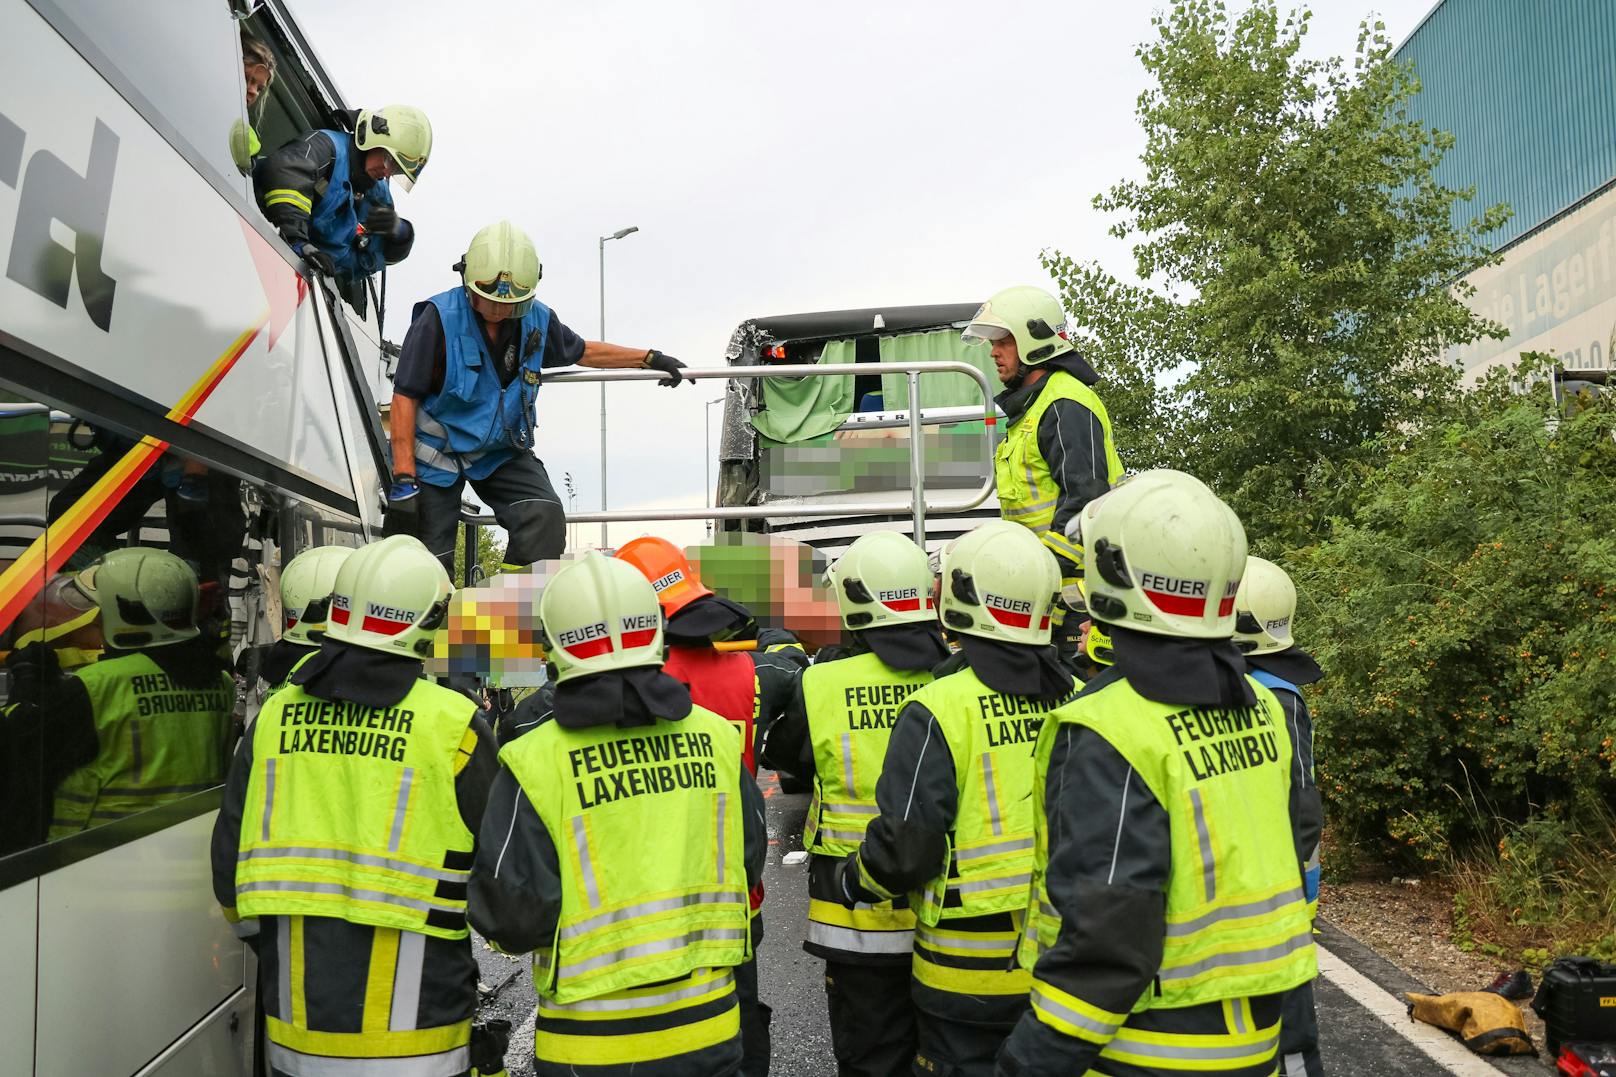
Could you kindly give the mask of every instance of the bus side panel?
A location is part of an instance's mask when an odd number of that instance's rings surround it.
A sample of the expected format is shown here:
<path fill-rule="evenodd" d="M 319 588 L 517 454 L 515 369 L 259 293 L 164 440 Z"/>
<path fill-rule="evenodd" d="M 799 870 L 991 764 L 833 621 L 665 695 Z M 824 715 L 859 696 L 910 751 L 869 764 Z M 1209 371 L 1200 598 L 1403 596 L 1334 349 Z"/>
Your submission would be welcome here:
<path fill-rule="evenodd" d="M 0 1046 L 0 1074 L 4 1077 L 26 1077 L 34 1072 L 32 1049 L 35 1013 L 35 978 L 37 949 L 38 883 L 29 881 L 0 892 L 0 981 Z"/>
<path fill-rule="evenodd" d="M 217 431 L 350 497 L 352 480 L 335 434 L 335 401 L 307 307 L 315 301 L 284 257 L 24 0 L 0 2 L 0 229 L 0 331 L 176 413 L 177 420 Z M 230 138 L 226 130 L 191 137 Z"/>
<path fill-rule="evenodd" d="M 194 1025 L 244 985 L 246 969 L 245 947 L 225 921 L 212 893 L 208 846 L 216 812 L 210 812 L 40 877 L 39 949 L 50 958 L 39 967 L 37 1077 L 133 1074 L 192 1030 Z M 244 1040 L 252 1023 L 243 1019 L 236 1034 Z M 232 1071 L 202 1068 L 195 1075 Z"/>

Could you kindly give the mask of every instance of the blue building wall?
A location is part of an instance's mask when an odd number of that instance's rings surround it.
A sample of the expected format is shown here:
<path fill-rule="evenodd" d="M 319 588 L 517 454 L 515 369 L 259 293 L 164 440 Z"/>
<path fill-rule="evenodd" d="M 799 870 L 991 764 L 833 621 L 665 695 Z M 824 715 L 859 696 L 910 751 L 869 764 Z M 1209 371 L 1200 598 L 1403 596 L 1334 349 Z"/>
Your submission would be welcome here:
<path fill-rule="evenodd" d="M 1502 247 L 1616 178 L 1616 0 L 1443 0 L 1397 50 L 1397 58 L 1412 61 L 1423 88 L 1410 105 L 1412 116 L 1457 138 L 1436 176 L 1450 187 L 1476 186 L 1476 199 L 1457 214 L 1467 220 L 1481 208 L 1503 201 L 1511 205 L 1515 214 L 1493 237 L 1493 247 Z"/>

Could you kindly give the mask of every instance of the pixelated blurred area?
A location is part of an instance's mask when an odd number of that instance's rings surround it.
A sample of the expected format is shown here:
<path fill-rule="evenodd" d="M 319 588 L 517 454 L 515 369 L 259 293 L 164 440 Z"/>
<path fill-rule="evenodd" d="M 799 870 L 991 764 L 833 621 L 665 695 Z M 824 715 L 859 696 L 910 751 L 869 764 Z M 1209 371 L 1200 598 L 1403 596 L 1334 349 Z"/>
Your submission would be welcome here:
<path fill-rule="evenodd" d="M 826 556 L 801 541 L 782 537 L 737 532 L 720 534 L 711 544 L 688 547 L 685 552 L 705 585 L 718 594 L 751 609 L 760 628 L 784 629 L 796 635 L 809 651 L 841 641 L 841 622 L 834 598 L 822 583 L 828 563 Z"/>
<path fill-rule="evenodd" d="M 458 589 L 452 598 L 446 628 L 437 634 L 433 656 L 426 665 L 433 676 L 471 676 L 486 679 L 491 686 L 502 688 L 536 687 L 545 683 L 545 659 L 540 643 L 539 599 L 547 582 L 566 561 L 543 562 L 526 572 L 497 574 L 474 586 Z"/>

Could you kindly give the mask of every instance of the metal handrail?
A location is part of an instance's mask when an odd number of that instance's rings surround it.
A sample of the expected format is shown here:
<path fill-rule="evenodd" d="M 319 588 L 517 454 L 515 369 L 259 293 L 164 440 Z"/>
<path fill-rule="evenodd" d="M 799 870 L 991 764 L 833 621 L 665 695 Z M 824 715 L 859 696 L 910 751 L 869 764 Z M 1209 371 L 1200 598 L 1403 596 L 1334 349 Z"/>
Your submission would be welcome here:
<path fill-rule="evenodd" d="M 959 361 L 880 362 L 880 373 L 906 373 L 908 385 L 907 423 L 911 448 L 911 498 L 905 501 L 812 503 L 679 509 L 627 509 L 569 514 L 566 519 L 573 522 L 619 522 L 762 519 L 786 515 L 796 518 L 887 515 L 908 512 L 912 515 L 915 541 L 923 547 L 927 512 L 964 512 L 982 505 L 994 491 L 993 451 L 997 416 L 993 387 L 981 369 Z M 974 378 L 982 392 L 986 473 L 982 484 L 963 500 L 927 504 L 925 493 L 923 421 L 919 400 L 919 376 L 929 373 L 955 373 Z M 681 373 L 692 380 L 722 380 L 776 377 L 789 378 L 855 375 L 845 364 L 782 364 L 683 369 Z M 579 369 L 545 375 L 545 384 L 657 380 L 666 376 L 658 371 L 633 369 Z M 492 525 L 497 522 L 491 513 L 461 515 L 463 524 Z M 967 421 L 963 415 L 946 421 Z"/>

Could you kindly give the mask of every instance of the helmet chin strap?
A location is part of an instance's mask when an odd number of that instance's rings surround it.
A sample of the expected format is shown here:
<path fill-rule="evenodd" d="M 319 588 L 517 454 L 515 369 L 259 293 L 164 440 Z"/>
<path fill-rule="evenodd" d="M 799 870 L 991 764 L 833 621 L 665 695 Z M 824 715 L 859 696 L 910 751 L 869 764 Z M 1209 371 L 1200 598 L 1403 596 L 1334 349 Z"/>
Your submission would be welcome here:
<path fill-rule="evenodd" d="M 1022 387 L 1031 368 L 1018 360 L 1016 371 L 1011 378 L 1002 383 L 1007 390 L 1013 391 Z"/>

